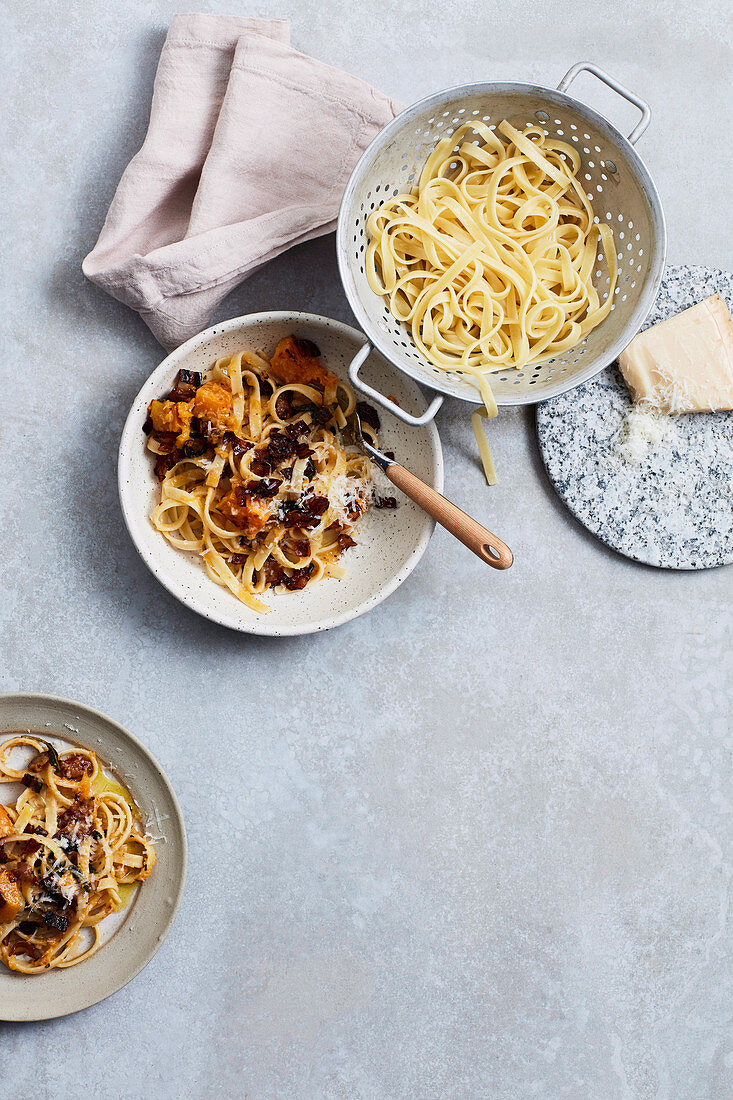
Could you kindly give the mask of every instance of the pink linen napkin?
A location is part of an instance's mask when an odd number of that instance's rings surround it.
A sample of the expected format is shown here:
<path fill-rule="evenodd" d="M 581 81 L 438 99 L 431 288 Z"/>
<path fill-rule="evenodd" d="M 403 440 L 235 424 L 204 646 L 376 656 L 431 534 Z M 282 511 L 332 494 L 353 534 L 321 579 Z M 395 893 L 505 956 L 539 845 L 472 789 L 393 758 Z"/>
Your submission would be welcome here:
<path fill-rule="evenodd" d="M 333 230 L 343 190 L 357 159 L 380 129 L 395 116 L 400 107 L 362 81 L 290 48 L 288 22 L 199 15 L 176 16 L 164 44 L 156 77 L 149 128 L 143 146 L 123 174 L 98 241 L 81 266 L 86 276 L 106 291 L 138 311 L 164 347 L 173 348 L 203 329 L 221 299 L 255 270 L 293 245 Z"/>

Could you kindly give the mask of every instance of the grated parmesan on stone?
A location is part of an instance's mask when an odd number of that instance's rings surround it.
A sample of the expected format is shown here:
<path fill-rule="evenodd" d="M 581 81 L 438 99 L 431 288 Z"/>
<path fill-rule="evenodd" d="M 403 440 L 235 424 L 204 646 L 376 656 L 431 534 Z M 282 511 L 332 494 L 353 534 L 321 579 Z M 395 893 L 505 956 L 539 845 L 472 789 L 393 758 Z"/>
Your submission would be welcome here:
<path fill-rule="evenodd" d="M 677 436 L 676 426 L 671 416 L 650 405 L 641 403 L 634 404 L 624 418 L 617 436 L 614 449 L 616 454 L 631 465 L 639 465 L 645 461 L 650 451 L 656 449 L 662 442 L 674 440 Z"/>

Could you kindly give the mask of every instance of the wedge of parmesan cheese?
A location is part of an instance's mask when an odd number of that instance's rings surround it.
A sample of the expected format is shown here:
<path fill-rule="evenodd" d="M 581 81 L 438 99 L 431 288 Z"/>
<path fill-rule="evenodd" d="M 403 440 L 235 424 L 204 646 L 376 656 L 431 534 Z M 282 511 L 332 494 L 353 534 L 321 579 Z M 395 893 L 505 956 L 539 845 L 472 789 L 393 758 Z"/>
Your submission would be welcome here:
<path fill-rule="evenodd" d="M 728 308 L 720 296 L 715 295 L 652 327 L 636 336 L 619 358 L 619 366 L 636 403 L 663 413 L 712 412 L 733 409 L 733 323 Z"/>

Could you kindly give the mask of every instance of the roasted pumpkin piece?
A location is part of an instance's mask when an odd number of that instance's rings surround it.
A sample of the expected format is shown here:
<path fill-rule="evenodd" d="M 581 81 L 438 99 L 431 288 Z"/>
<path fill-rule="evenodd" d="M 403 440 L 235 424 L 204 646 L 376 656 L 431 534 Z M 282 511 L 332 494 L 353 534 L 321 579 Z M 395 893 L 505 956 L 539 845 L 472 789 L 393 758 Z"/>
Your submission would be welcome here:
<path fill-rule="evenodd" d="M 193 403 L 193 415 L 203 421 L 208 421 L 220 427 L 228 427 L 233 410 L 233 401 L 231 392 L 227 387 L 216 381 L 209 381 L 200 386 L 196 393 Z"/>
<path fill-rule="evenodd" d="M 11 872 L 0 867 L 0 924 L 12 921 L 20 910 L 23 904 L 23 898 L 18 886 L 15 875 Z"/>
<path fill-rule="evenodd" d="M 155 432 L 174 432 L 178 434 L 177 445 L 181 446 L 190 436 L 190 428 L 193 415 L 193 401 L 183 402 L 153 400 L 149 406 L 148 412 Z"/>
<path fill-rule="evenodd" d="M 252 539 L 260 532 L 271 517 L 274 511 L 271 502 L 246 492 L 241 486 L 237 486 L 222 498 L 217 507 L 220 512 L 232 521 L 234 525 L 242 530 L 248 539 Z"/>
<path fill-rule="evenodd" d="M 0 838 L 10 835 L 15 831 L 13 823 L 11 820 L 9 815 L 4 807 L 0 804 Z"/>
<path fill-rule="evenodd" d="M 320 364 L 318 348 L 309 341 L 290 336 L 279 342 L 272 357 L 270 369 L 273 376 L 283 383 L 295 382 L 319 386 L 324 389 L 330 384 L 334 385 L 337 379 Z"/>

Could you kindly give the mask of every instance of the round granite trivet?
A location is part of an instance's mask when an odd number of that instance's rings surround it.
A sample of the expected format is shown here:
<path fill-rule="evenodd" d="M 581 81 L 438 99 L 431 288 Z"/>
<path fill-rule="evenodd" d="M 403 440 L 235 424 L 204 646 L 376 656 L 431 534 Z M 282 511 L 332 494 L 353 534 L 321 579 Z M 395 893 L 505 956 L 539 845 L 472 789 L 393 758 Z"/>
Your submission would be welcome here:
<path fill-rule="evenodd" d="M 639 466 L 627 463 L 615 450 L 624 418 L 632 405 L 628 390 L 615 364 L 587 383 L 537 407 L 537 433 L 543 460 L 553 486 L 567 507 L 589 531 L 621 554 L 649 565 L 672 569 L 705 569 L 733 562 L 733 412 L 676 416 L 674 436 L 650 448 L 646 458 Z M 643 328 L 648 327 L 718 292 L 733 307 L 733 273 L 697 266 L 668 267 L 654 306 Z"/>

